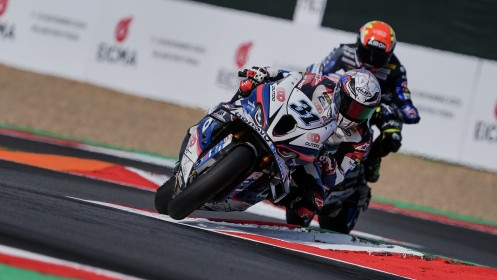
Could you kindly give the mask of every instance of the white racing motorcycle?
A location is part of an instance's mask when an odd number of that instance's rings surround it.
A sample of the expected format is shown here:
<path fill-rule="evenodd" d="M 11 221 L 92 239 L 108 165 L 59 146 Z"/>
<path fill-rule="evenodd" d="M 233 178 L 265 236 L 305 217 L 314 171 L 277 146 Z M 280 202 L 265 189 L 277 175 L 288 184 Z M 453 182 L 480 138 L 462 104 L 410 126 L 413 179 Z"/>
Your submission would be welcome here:
<path fill-rule="evenodd" d="M 330 81 L 319 75 L 291 72 L 285 73 L 285 77 L 275 82 L 260 85 L 247 97 L 231 103 L 222 103 L 217 106 L 196 125 L 189 130 L 189 138 L 181 149 L 179 162 L 172 177 L 156 191 L 155 206 L 159 213 L 169 215 L 175 219 L 183 219 L 197 209 L 217 211 L 243 211 L 260 201 L 267 200 L 277 204 L 290 192 L 291 173 L 299 166 L 314 162 L 327 138 L 336 131 L 335 109 L 332 105 L 332 95 L 323 84 Z"/>

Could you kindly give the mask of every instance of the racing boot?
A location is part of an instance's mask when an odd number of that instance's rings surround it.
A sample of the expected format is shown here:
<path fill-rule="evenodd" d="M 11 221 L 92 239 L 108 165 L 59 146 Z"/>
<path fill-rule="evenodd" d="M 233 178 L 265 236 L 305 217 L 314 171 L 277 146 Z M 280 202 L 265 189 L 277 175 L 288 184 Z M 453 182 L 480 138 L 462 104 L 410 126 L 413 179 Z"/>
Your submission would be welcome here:
<path fill-rule="evenodd" d="M 312 221 L 316 212 L 319 212 L 323 207 L 324 201 L 322 195 L 318 193 L 314 193 L 308 192 L 305 197 L 298 197 L 290 203 L 289 207 L 286 208 L 286 219 L 288 224 L 292 224 L 299 225 L 304 227 L 308 227 Z"/>
<path fill-rule="evenodd" d="M 286 220 L 288 224 L 298 225 L 304 227 L 308 227 L 310 224 L 315 214 L 314 212 L 304 207 L 298 207 L 295 209 L 287 208 L 286 211 Z"/>

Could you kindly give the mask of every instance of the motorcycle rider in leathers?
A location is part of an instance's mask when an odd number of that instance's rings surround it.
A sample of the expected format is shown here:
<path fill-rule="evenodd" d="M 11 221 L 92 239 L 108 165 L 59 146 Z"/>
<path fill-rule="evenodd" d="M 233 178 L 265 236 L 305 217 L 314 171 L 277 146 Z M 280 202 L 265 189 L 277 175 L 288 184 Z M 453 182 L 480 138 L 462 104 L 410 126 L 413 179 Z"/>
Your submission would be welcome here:
<path fill-rule="evenodd" d="M 312 169 L 308 170 L 307 181 L 305 181 L 305 175 L 295 176 L 295 181 L 298 186 L 309 185 L 312 174 L 312 179 L 321 175 L 323 182 L 330 191 L 325 198 L 325 202 L 323 208 L 317 213 L 321 228 L 344 233 L 348 233 L 355 225 L 361 210 L 365 210 L 368 206 L 371 197 L 370 189 L 363 180 L 363 167 L 360 163 L 367 157 L 372 143 L 373 135 L 369 121 L 363 121 L 357 125 L 343 126 L 338 128 L 335 133 L 327 140 L 321 156 L 317 162 L 321 168 L 321 173 L 316 172 Z M 311 221 L 287 206 L 286 213 L 286 219 L 289 224 L 294 224 L 304 226 L 308 226 Z M 332 181 L 328 180 L 333 172 L 340 176 L 339 180 Z M 327 77 L 337 82 L 341 76 L 336 74 L 331 74 Z"/>
<path fill-rule="evenodd" d="M 368 121 L 380 102 L 381 95 L 380 86 L 377 80 L 368 70 L 352 70 L 341 76 L 332 74 L 327 77 L 334 84 L 333 101 L 337 109 L 337 132 L 327 140 L 328 149 L 322 153 L 320 157 L 315 163 L 300 167 L 292 174 L 292 178 L 295 183 L 290 193 L 280 204 L 287 206 L 287 217 L 295 217 L 289 222 L 305 226 L 309 224 L 313 216 L 321 210 L 325 198 L 331 198 L 328 194 L 337 192 L 348 175 L 359 168 L 358 164 L 368 151 L 371 143 L 372 133 Z M 248 96 L 258 84 L 279 79 L 282 73 L 267 67 L 253 67 L 239 74 L 247 78 L 240 82 L 240 88 L 232 101 Z M 367 204 L 369 192 L 359 194 L 361 198 L 356 200 L 359 208 Z"/>
<path fill-rule="evenodd" d="M 397 152 L 401 145 L 401 136 L 402 124 L 417 124 L 420 120 L 419 114 L 411 99 L 411 94 L 407 86 L 407 79 L 405 67 L 400 62 L 393 52 L 396 44 L 396 37 L 394 31 L 387 23 L 380 21 L 371 21 L 361 27 L 355 44 L 341 44 L 336 48 L 320 63 L 314 64 L 308 67 L 307 71 L 324 75 L 335 73 L 343 73 L 352 69 L 362 68 L 367 69 L 374 74 L 380 83 L 382 94 L 381 105 L 372 119 L 372 124 L 379 128 L 381 135 L 373 143 L 370 154 L 364 163 L 365 169 L 365 177 L 368 182 L 376 182 L 379 177 L 381 158 L 392 152 Z"/>

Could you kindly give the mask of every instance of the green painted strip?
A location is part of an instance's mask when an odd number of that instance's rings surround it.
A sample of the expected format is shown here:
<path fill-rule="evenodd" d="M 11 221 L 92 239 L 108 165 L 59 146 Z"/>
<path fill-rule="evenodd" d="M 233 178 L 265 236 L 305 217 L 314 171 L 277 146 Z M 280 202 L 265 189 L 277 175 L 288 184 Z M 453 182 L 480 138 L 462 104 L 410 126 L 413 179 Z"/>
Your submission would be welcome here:
<path fill-rule="evenodd" d="M 49 137 L 64 140 L 76 142 L 97 147 L 105 148 L 124 151 L 138 154 L 145 155 L 168 160 L 177 161 L 177 158 L 172 157 L 152 152 L 134 149 L 117 146 L 105 143 L 97 142 L 84 139 L 77 138 L 55 133 L 50 132 L 43 130 L 35 129 L 16 125 L 7 123 L 0 123 L 0 128 L 16 130 L 34 134 L 40 136 Z"/>
<path fill-rule="evenodd" d="M 70 279 L 74 278 L 67 278 L 54 276 L 52 275 L 44 274 L 29 270 L 26 270 L 6 265 L 0 264 L 0 280 L 10 280 L 14 279 L 31 280 L 53 280 Z"/>
<path fill-rule="evenodd" d="M 396 207 L 405 209 L 418 211 L 447 217 L 455 220 L 459 220 L 472 223 L 485 225 L 492 226 L 497 226 L 497 222 L 492 221 L 459 214 L 454 213 L 423 206 L 402 202 L 376 196 L 372 196 L 372 201 L 382 203 L 390 204 Z"/>

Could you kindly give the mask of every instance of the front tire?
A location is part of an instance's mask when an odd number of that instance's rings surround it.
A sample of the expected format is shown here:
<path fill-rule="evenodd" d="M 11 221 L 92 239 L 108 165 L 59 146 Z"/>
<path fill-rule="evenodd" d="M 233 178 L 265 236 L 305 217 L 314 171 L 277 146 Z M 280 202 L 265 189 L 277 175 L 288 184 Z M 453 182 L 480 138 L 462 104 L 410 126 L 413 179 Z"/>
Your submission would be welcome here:
<path fill-rule="evenodd" d="M 167 180 L 162 186 L 157 189 L 155 197 L 155 207 L 158 212 L 158 213 L 167 215 L 168 213 L 168 206 L 173 197 L 175 189 L 176 178 L 177 177 L 173 176 Z"/>
<path fill-rule="evenodd" d="M 189 186 L 175 197 L 168 205 L 168 214 L 174 219 L 179 220 L 183 219 L 197 209 L 207 202 L 211 200 L 227 188 L 232 188 L 244 181 L 251 170 L 255 157 L 254 151 L 246 145 L 240 145 L 235 147 L 223 158 L 198 178 Z"/>

